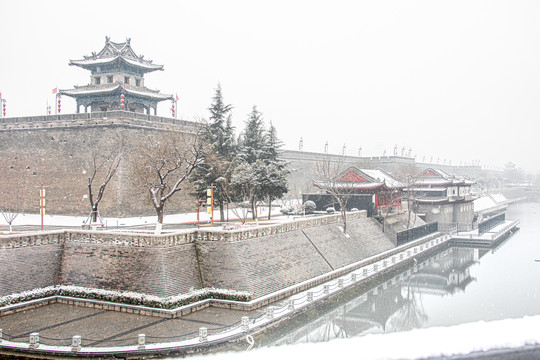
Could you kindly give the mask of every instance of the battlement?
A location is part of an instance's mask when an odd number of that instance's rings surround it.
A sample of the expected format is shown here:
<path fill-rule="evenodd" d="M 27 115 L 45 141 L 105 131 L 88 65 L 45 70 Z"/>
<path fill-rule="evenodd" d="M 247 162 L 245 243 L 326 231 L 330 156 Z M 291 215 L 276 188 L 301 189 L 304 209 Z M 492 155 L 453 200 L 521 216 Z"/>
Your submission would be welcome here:
<path fill-rule="evenodd" d="M 152 115 L 119 110 L 114 111 L 79 113 L 56 115 L 18 117 L 4 118 L 0 119 L 0 130 L 37 129 L 65 127 L 99 125 L 130 125 L 135 126 L 150 127 L 158 129 L 175 130 L 181 129 L 185 131 L 192 131 L 196 128 L 197 123 L 189 121 Z"/>

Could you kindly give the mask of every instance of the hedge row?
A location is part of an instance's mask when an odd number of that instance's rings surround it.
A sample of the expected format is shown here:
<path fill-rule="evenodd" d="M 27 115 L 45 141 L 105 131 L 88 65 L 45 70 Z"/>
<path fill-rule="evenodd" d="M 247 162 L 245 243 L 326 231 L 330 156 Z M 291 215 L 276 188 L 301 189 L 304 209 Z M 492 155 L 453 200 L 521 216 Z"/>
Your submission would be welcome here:
<path fill-rule="evenodd" d="M 164 309 L 170 309 L 207 299 L 218 299 L 240 301 L 249 301 L 252 297 L 249 292 L 237 291 L 224 289 L 206 288 L 192 291 L 190 293 L 162 298 L 157 296 L 133 292 L 98 289 L 66 285 L 56 285 L 22 292 L 0 297 L 0 307 L 53 296 L 65 296 L 83 299 L 97 300 L 116 303 L 133 305 Z"/>

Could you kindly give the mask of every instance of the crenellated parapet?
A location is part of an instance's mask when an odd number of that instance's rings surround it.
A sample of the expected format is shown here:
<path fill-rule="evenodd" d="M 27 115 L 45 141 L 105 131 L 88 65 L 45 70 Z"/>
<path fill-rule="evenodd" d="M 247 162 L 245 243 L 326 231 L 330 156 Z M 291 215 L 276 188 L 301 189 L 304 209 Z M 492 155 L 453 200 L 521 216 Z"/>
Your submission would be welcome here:
<path fill-rule="evenodd" d="M 342 219 L 340 214 L 335 214 L 304 219 L 298 219 L 278 224 L 257 226 L 248 226 L 242 229 L 229 230 L 215 229 L 197 229 L 161 234 L 112 231 L 74 230 L 64 230 L 0 236 L 0 249 L 8 249 L 67 243 L 93 244 L 126 247 L 149 248 L 168 248 L 193 243 L 197 241 L 216 241 L 227 242 L 242 241 L 291 232 L 324 225 L 340 223 Z M 347 214 L 347 220 L 354 220 L 366 217 L 366 211 L 358 211 Z"/>

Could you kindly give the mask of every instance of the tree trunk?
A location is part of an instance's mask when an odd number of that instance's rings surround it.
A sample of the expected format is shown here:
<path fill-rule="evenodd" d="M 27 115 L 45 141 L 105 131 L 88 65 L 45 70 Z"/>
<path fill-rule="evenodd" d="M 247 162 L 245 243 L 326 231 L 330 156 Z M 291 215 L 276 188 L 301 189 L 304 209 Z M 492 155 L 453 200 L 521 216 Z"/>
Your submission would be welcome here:
<path fill-rule="evenodd" d="M 256 206 L 254 199 L 253 201 L 251 201 L 252 218 L 252 220 L 256 220 L 257 215 L 256 211 L 256 209 L 257 211 Z"/>
<path fill-rule="evenodd" d="M 342 210 L 343 229 L 343 233 L 346 234 L 347 234 L 347 223 L 346 214 L 346 210 L 344 211 Z"/>
<path fill-rule="evenodd" d="M 224 205 L 222 201 L 219 205 L 220 213 L 220 222 L 225 222 L 225 218 Z"/>
<path fill-rule="evenodd" d="M 161 207 L 156 209 L 157 213 L 157 222 L 161 224 L 163 224 L 163 217 L 164 219 L 163 208 Z"/>
<path fill-rule="evenodd" d="M 163 210 L 163 206 L 156 208 L 157 214 L 157 221 L 154 235 L 158 235 L 161 233 L 163 222 L 163 216 L 164 218 Z"/>
<path fill-rule="evenodd" d="M 97 221 L 97 207 L 95 204 L 92 208 L 91 219 L 91 223 L 96 223 Z"/>
<path fill-rule="evenodd" d="M 268 220 L 272 219 L 271 218 L 272 201 L 269 197 L 269 203 L 268 216 Z"/>

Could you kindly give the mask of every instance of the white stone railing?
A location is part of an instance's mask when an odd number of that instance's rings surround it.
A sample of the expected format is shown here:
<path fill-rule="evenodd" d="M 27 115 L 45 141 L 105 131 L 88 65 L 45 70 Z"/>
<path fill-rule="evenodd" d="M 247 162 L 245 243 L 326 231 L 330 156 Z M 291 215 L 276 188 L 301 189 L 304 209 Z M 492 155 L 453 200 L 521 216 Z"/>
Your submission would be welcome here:
<path fill-rule="evenodd" d="M 27 342 L 15 342 L 10 340 L 8 334 L 3 334 L 0 328 L 0 349 L 24 351 L 31 348 L 34 353 L 63 355 L 74 354 L 80 355 L 143 354 L 147 352 L 182 350 L 197 347 L 211 346 L 244 337 L 250 333 L 260 331 L 272 325 L 289 317 L 296 312 L 309 309 L 324 300 L 362 282 L 411 260 L 428 251 L 432 251 L 446 243 L 452 238 L 448 234 L 436 237 L 426 237 L 346 267 L 347 272 L 328 280 L 318 279 L 310 280 L 311 285 L 299 292 L 293 293 L 283 305 L 279 306 L 269 305 L 276 300 L 265 297 L 244 303 L 222 300 L 207 300 L 188 306 L 205 307 L 202 303 L 213 302 L 212 306 L 218 306 L 241 309 L 253 308 L 255 303 L 266 306 L 265 313 L 253 319 L 244 316 L 225 330 L 220 330 L 214 333 L 205 327 L 200 328 L 197 336 L 166 343 L 159 341 L 149 343 L 152 337 L 144 334 L 139 334 L 133 337 L 133 345 L 108 347 L 94 347 L 84 346 L 84 339 L 77 335 L 65 340 L 71 340 L 71 346 L 60 346 L 41 344 L 39 332 L 31 332 Z M 386 288 L 391 284 L 396 284 L 397 276 L 370 290 L 374 295 L 378 294 L 379 286 Z M 429 260 L 414 265 L 412 270 L 406 272 L 408 276 L 427 265 Z M 183 313 L 182 308 L 159 311 Z M 289 291 L 292 289 L 285 289 L 281 291 Z M 146 311 L 141 307 L 140 311 Z M 303 286 L 308 284 L 298 284 Z"/>

